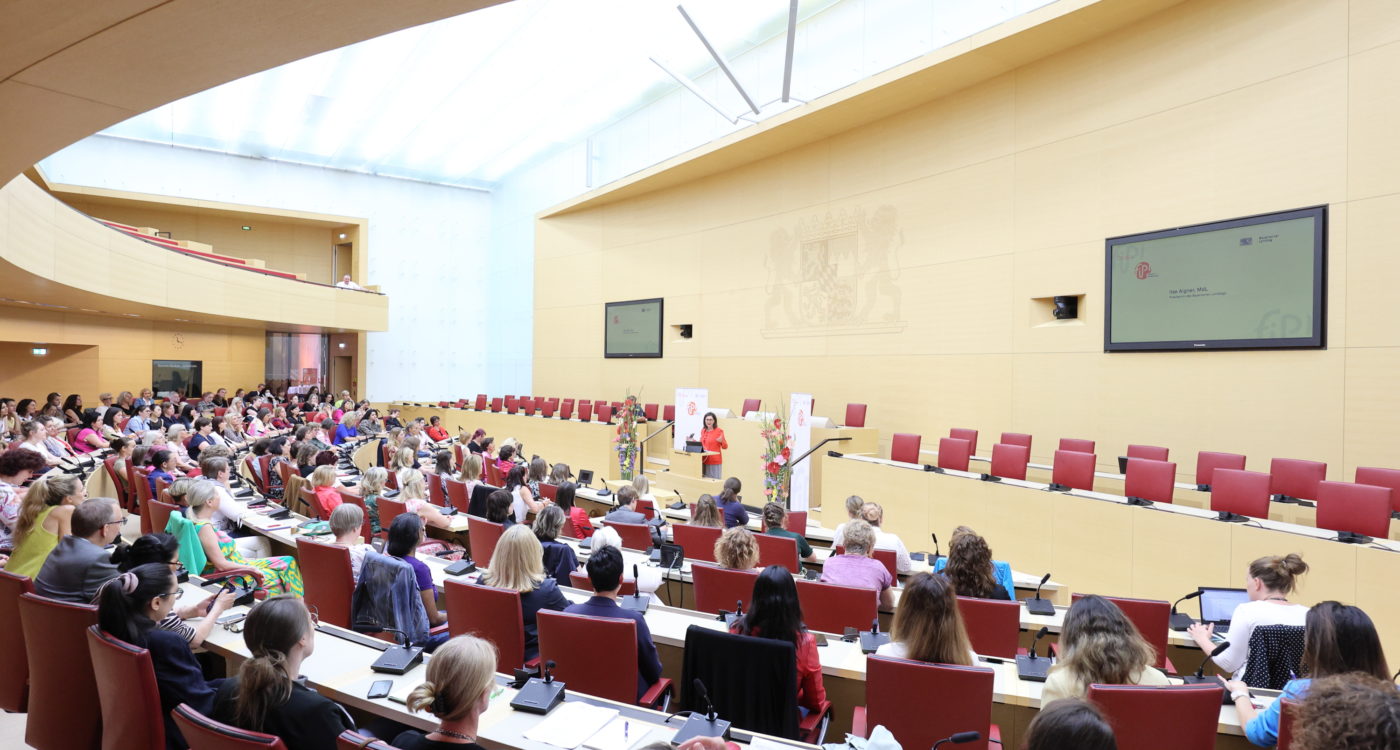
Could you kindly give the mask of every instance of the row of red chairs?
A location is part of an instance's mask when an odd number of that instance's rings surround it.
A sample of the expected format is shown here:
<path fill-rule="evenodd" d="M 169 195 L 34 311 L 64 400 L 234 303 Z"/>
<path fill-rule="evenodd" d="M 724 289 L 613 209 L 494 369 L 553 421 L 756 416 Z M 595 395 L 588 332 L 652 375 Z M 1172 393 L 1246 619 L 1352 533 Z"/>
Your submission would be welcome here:
<path fill-rule="evenodd" d="M 595 413 L 599 421 L 608 422 L 623 406 L 622 402 L 605 400 L 569 399 L 507 395 L 502 397 L 488 398 L 487 394 L 478 394 L 474 401 L 464 398 L 458 399 L 455 403 L 446 400 L 437 402 L 438 408 L 472 409 L 476 411 L 503 412 L 510 414 L 539 415 L 549 418 L 557 416 L 561 419 L 573 419 L 577 405 L 578 418 L 583 421 L 590 421 Z M 675 421 L 675 405 L 670 404 L 645 403 L 642 408 L 646 421 L 655 421 L 659 417 L 665 421 Z M 865 427 L 867 404 L 849 403 L 846 408 L 844 426 L 851 427 Z M 761 399 L 745 399 L 741 412 L 741 417 L 760 409 Z"/>
<path fill-rule="evenodd" d="M 130 237 L 160 246 L 166 249 L 201 258 L 227 266 L 271 276 L 297 280 L 297 274 L 252 266 L 244 259 L 197 250 L 181 246 L 178 242 L 170 239 L 143 234 L 135 228 L 109 221 L 98 219 L 98 221 Z"/>

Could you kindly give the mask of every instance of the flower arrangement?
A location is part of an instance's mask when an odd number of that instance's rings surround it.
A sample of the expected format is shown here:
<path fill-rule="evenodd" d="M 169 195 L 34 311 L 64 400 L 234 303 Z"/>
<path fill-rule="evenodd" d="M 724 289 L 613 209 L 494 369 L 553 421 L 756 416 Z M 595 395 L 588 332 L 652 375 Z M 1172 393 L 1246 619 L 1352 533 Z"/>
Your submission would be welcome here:
<path fill-rule="evenodd" d="M 614 441 L 614 448 L 618 455 L 621 479 L 630 481 L 634 475 L 639 448 L 637 430 L 637 420 L 640 407 L 636 396 L 628 394 L 618 416 L 617 432 Z"/>
<path fill-rule="evenodd" d="M 781 412 L 776 412 L 766 420 L 760 435 L 767 443 L 762 457 L 764 468 L 764 491 L 768 501 L 786 505 L 789 493 L 791 473 L 791 451 L 792 437 L 787 431 Z"/>

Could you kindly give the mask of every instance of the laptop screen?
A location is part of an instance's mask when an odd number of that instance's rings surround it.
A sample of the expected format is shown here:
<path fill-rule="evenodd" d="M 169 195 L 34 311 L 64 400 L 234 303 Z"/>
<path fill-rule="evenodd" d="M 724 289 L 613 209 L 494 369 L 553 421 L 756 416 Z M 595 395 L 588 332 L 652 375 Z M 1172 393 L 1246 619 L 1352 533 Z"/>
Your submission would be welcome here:
<path fill-rule="evenodd" d="M 1202 594 L 1200 598 L 1201 618 L 1202 622 L 1229 622 L 1232 618 L 1233 612 L 1238 605 L 1250 601 L 1246 589 L 1198 587 Z"/>

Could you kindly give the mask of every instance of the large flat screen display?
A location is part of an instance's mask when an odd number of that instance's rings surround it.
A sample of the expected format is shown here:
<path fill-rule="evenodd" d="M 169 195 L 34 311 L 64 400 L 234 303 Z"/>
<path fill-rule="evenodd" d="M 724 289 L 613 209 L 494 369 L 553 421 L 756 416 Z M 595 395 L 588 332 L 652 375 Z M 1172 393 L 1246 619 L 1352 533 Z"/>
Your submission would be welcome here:
<path fill-rule="evenodd" d="M 1309 208 L 1112 238 L 1106 241 L 1106 289 L 1105 350 L 1110 352 L 1272 348 L 1323 348 L 1325 343 L 1326 206 Z"/>
<path fill-rule="evenodd" d="M 662 298 L 606 303 L 605 308 L 605 358 L 658 358 L 662 356 L 662 332 L 664 303 Z"/>

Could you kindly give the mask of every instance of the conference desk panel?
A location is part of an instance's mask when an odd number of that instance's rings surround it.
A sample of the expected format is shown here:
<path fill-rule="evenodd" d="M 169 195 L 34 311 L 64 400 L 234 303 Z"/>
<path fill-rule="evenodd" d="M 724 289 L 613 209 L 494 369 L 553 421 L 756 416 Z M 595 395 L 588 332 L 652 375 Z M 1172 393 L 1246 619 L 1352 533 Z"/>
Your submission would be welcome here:
<path fill-rule="evenodd" d="M 931 532 L 935 532 L 929 483 L 924 472 L 904 467 L 836 459 L 824 469 L 823 506 L 831 509 L 830 516 L 824 519 L 824 525 L 837 525 L 847 519 L 843 503 L 849 495 L 858 495 L 866 501 L 880 504 L 884 511 L 883 527 L 899 535 L 910 550 L 922 549 Z"/>
<path fill-rule="evenodd" d="M 1355 598 L 1340 600 L 1360 606 L 1371 617 L 1380 633 L 1384 647 L 1393 669 L 1400 668 L 1400 629 L 1400 602 L 1395 595 L 1397 584 L 1400 579 L 1400 554 L 1385 550 L 1364 547 L 1356 549 Z"/>
<path fill-rule="evenodd" d="M 1231 580 L 1233 524 L 1162 512 L 1130 513 L 1133 519 L 1132 584 L 1128 590 L 1138 597 L 1174 601 L 1193 590 L 1202 582 Z M 1113 590 L 1096 591 L 1113 596 Z"/>
<path fill-rule="evenodd" d="M 1133 560 L 1133 511 L 1138 509 L 1130 506 L 1071 497 L 1063 494 L 1049 492 L 1050 532 L 1053 536 L 1052 571 L 1054 577 L 1071 586 L 1072 591 L 1086 593 L 1103 592 L 1123 597 L 1133 590 L 1133 566 L 1127 562 Z M 1035 490 L 1008 487 L 1005 489 L 1031 493 Z"/>
<path fill-rule="evenodd" d="M 1050 530 L 1051 520 L 1046 511 L 1045 498 L 1019 488 L 996 486 L 989 486 L 980 492 L 963 492 L 957 484 L 933 483 L 932 487 L 939 491 L 937 499 L 928 504 L 932 532 L 938 533 L 942 551 L 946 554 L 953 530 L 960 525 L 966 525 L 986 536 L 996 559 L 1006 559 L 1003 554 L 1015 550 L 1020 570 L 1034 574 L 1055 571 Z M 920 540 L 906 539 L 906 544 L 921 544 Z"/>

